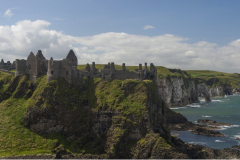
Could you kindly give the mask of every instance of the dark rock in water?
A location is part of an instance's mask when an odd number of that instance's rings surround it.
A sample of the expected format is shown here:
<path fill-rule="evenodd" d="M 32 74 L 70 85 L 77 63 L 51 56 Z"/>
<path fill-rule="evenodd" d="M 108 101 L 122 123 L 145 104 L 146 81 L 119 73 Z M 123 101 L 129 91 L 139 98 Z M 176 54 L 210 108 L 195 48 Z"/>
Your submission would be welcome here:
<path fill-rule="evenodd" d="M 240 145 L 235 145 L 231 147 L 234 149 L 240 149 Z"/>
<path fill-rule="evenodd" d="M 239 94 L 240 90 L 238 88 L 234 88 L 232 91 L 232 93 Z"/>
<path fill-rule="evenodd" d="M 198 121 L 196 122 L 209 125 L 220 126 L 231 126 L 231 124 L 226 123 L 222 123 L 218 122 L 208 119 L 198 119 Z"/>
<path fill-rule="evenodd" d="M 191 131 L 193 133 L 199 135 L 213 136 L 218 137 L 225 137 L 224 134 L 221 133 L 217 131 L 211 130 L 204 128 L 200 127 L 196 127 L 198 128 L 195 128 L 195 130 Z"/>

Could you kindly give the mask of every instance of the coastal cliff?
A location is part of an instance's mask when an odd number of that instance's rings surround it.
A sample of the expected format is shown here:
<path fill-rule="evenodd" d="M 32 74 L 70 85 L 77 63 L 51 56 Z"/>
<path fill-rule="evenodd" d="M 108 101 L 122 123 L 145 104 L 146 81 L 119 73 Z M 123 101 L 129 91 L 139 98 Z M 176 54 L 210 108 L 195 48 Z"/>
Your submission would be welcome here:
<path fill-rule="evenodd" d="M 183 71 L 179 69 L 169 69 L 161 67 L 162 68 L 158 68 L 158 78 L 156 82 L 160 98 L 170 107 L 179 106 L 184 106 L 188 104 L 195 103 L 199 102 L 198 98 L 203 97 L 207 101 L 211 101 L 211 97 L 230 95 L 232 95 L 232 88 L 238 86 L 240 80 L 239 75 L 233 74 L 224 79 L 222 77 L 207 77 L 201 76 L 199 79 L 194 72 L 194 74 L 188 74 L 193 72 L 188 71 Z"/>
<path fill-rule="evenodd" d="M 208 86 L 207 83 L 199 83 L 197 86 L 197 87 L 199 91 L 199 97 L 214 97 L 219 96 L 232 95 L 232 87 L 229 85 L 225 84 L 214 86 Z"/>
<path fill-rule="evenodd" d="M 0 105 L 1 114 L 0 129 L 0 137 L 2 137 L 0 143 L 0 157 L 15 158 L 47 158 L 158 158 L 217 158 L 221 157 L 230 158 L 239 158 L 239 151 L 231 151 L 231 156 L 226 151 L 210 149 L 202 146 L 192 145 L 187 144 L 176 138 L 170 135 L 169 125 L 181 123 L 191 125 L 184 116 L 171 110 L 167 107 L 167 103 L 159 95 L 159 86 L 154 81 L 150 80 L 139 81 L 137 80 L 121 80 L 103 81 L 98 78 L 85 78 L 70 84 L 64 78 L 58 78 L 47 83 L 45 76 L 38 78 L 36 82 L 30 81 L 28 75 L 12 78 L 5 74 L 1 73 L 0 79 L 3 83 L 3 89 L 0 94 L 2 98 Z M 166 82 L 165 86 L 175 92 L 178 86 L 187 84 L 182 82 L 181 78 L 173 78 L 172 86 Z M 193 82 L 187 86 L 189 94 L 193 88 Z"/>
<path fill-rule="evenodd" d="M 170 77 L 168 78 L 164 78 L 158 79 L 156 83 L 157 83 L 159 95 L 162 100 L 169 106 L 183 106 L 188 104 L 193 103 L 199 102 L 198 97 L 198 90 L 194 82 L 194 80 L 190 79 L 185 79 L 182 77 Z"/>

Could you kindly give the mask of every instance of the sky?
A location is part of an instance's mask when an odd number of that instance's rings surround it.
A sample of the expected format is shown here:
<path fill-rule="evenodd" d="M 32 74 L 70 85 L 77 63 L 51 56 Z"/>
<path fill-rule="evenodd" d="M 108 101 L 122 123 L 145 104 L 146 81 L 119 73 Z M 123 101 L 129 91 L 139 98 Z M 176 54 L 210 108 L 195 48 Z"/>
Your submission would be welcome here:
<path fill-rule="evenodd" d="M 240 0 L 43 0 L 39 1 L 35 0 L 0 0 L 0 58 L 12 61 L 16 59 L 26 59 L 31 51 L 36 54 L 38 50 L 42 50 L 44 55 L 48 60 L 52 56 L 56 61 L 65 58 L 70 49 L 73 49 L 78 59 L 78 64 L 83 64 L 95 62 L 97 64 L 106 64 L 109 62 L 115 62 L 115 64 L 137 65 L 144 62 L 152 63 L 156 66 L 164 66 L 170 68 L 177 68 L 185 70 L 213 70 L 234 73 L 240 73 L 240 66 L 239 62 L 240 58 Z"/>

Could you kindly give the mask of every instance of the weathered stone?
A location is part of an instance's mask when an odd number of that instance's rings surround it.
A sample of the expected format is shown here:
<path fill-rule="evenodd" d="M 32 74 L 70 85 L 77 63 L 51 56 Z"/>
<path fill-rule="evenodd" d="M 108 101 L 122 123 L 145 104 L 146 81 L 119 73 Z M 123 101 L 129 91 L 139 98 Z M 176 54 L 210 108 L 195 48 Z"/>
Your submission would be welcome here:
<path fill-rule="evenodd" d="M 147 68 L 147 63 L 145 63 L 145 70 L 139 70 L 135 72 L 131 72 L 127 70 L 124 62 L 122 66 L 122 70 L 116 70 L 115 67 L 114 62 L 108 63 L 108 65 L 105 65 L 103 69 L 99 72 L 95 67 L 95 62 L 92 63 L 92 69 L 88 63 L 84 70 L 77 70 L 78 60 L 73 50 L 70 50 L 65 59 L 58 61 L 54 60 L 51 56 L 50 60 L 46 60 L 40 49 L 36 55 L 36 56 L 31 52 L 27 59 L 28 60 L 16 60 L 16 69 L 15 76 L 20 76 L 26 73 L 30 75 L 30 80 L 36 81 L 37 77 L 43 75 L 47 75 L 47 82 L 59 77 L 63 77 L 67 82 L 71 83 L 73 79 L 79 79 L 83 77 L 94 78 L 101 78 L 104 80 L 108 80 L 119 79 L 123 80 L 128 79 L 135 79 L 139 80 L 150 79 L 157 80 L 157 70 L 155 66 L 151 63 L 150 68 L 149 72 Z M 2 59 L 2 63 L 4 63 Z"/>

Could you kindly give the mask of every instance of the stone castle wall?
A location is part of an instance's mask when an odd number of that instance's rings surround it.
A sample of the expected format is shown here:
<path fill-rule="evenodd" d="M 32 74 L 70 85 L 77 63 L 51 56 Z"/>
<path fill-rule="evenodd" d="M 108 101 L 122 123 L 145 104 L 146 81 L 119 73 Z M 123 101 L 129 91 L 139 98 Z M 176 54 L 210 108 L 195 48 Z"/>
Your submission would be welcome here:
<path fill-rule="evenodd" d="M 70 82 L 74 79 L 83 77 L 94 78 L 101 78 L 104 80 L 122 79 L 120 80 L 129 79 L 135 79 L 139 80 L 150 79 L 155 79 L 157 76 L 157 69 L 151 62 L 150 67 L 150 72 L 147 67 L 147 63 L 145 63 L 145 67 L 146 68 L 142 69 L 142 64 L 139 64 L 139 69 L 135 71 L 136 72 L 127 70 L 124 62 L 122 65 L 122 70 L 116 70 L 113 62 L 106 65 L 104 67 L 101 71 L 95 68 L 95 62 L 92 63 L 92 68 L 88 63 L 84 70 L 77 70 L 78 60 L 73 50 L 70 50 L 65 59 L 58 61 L 51 58 L 50 60 L 46 60 L 40 49 L 36 55 L 36 56 L 31 52 L 27 59 L 28 60 L 19 60 L 17 59 L 15 64 L 16 68 L 15 76 L 20 76 L 26 73 L 30 75 L 30 80 L 36 81 L 37 77 L 43 75 L 47 75 L 47 82 L 48 82 L 59 77 L 63 77 L 66 81 Z"/>
<path fill-rule="evenodd" d="M 21 76 L 26 73 L 26 67 L 27 69 L 26 64 L 27 61 L 23 59 L 22 60 L 16 59 L 15 63 L 16 61 L 16 67 L 15 76 Z"/>
<path fill-rule="evenodd" d="M 12 65 L 10 61 L 6 61 L 8 62 L 6 63 L 5 64 L 3 58 L 0 63 L 0 69 L 9 71 L 10 70 L 15 69 L 15 61 L 13 61 L 13 62 Z"/>

